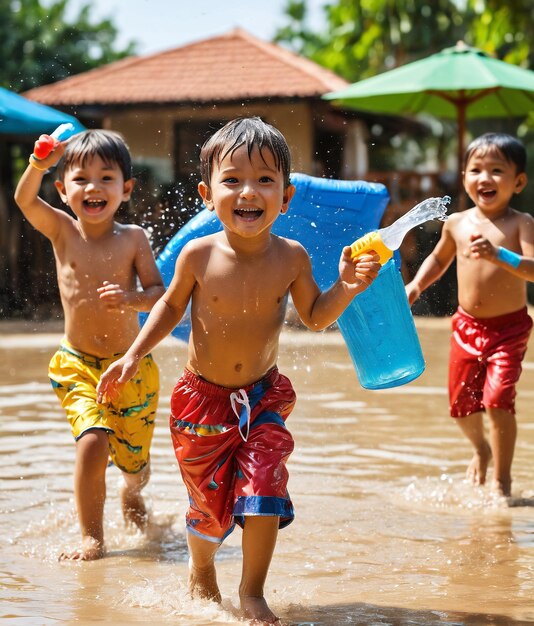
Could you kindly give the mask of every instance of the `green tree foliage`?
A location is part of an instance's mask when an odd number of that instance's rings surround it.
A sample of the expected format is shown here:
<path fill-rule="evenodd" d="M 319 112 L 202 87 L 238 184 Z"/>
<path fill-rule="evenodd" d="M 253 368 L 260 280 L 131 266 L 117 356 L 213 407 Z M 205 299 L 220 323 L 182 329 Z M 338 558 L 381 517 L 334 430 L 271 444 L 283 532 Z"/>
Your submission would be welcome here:
<path fill-rule="evenodd" d="M 67 17 L 69 10 L 69 0 L 58 0 L 45 2 L 38 0 L 0 0 L 0 85 L 18 92 L 37 86 L 50 83 L 67 77 L 128 56 L 134 53 L 135 45 L 132 41 L 124 50 L 115 50 L 117 30 L 110 19 L 95 22 L 91 18 L 91 6 L 88 2 L 80 10 L 77 16 L 69 21 Z"/>
<path fill-rule="evenodd" d="M 284 10 L 289 22 L 276 33 L 276 41 L 289 45 L 293 50 L 332 70 L 349 81 L 353 82 L 406 63 L 440 50 L 462 38 L 463 33 L 461 15 L 455 2 L 451 0 L 430 0 L 426 2 L 419 0 L 341 0 L 324 4 L 325 20 L 325 30 L 319 33 L 311 32 L 307 25 L 308 10 L 306 0 L 289 0 Z"/>
<path fill-rule="evenodd" d="M 532 45 L 534 41 L 534 3 L 530 0 L 508 0 L 504 2 L 500 0 L 467 0 L 466 12 L 469 25 L 469 36 L 471 44 L 484 50 L 502 60 L 529 68 L 534 68 L 534 49 Z"/>
<path fill-rule="evenodd" d="M 287 22 L 276 34 L 275 40 L 353 82 L 430 55 L 461 40 L 509 62 L 531 67 L 534 60 L 531 44 L 534 39 L 534 3 L 530 0 L 509 0 L 505 3 L 500 0 L 340 0 L 324 3 L 325 28 L 317 33 L 308 27 L 308 9 L 306 0 L 288 0 L 284 11 Z"/>

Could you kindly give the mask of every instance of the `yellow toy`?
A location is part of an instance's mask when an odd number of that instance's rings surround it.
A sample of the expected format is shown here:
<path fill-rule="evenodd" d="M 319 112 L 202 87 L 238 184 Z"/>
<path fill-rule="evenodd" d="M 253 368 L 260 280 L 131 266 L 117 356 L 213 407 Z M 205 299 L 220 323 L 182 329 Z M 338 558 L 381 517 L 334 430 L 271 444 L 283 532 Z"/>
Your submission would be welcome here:
<path fill-rule="evenodd" d="M 367 233 L 351 244 L 351 258 L 356 258 L 367 252 L 374 250 L 379 256 L 379 260 L 382 266 L 393 256 L 394 250 L 398 249 L 408 231 L 420 224 L 431 219 L 438 219 L 444 222 L 447 218 L 447 205 L 451 200 L 449 196 L 429 198 L 418 204 L 388 227 Z"/>

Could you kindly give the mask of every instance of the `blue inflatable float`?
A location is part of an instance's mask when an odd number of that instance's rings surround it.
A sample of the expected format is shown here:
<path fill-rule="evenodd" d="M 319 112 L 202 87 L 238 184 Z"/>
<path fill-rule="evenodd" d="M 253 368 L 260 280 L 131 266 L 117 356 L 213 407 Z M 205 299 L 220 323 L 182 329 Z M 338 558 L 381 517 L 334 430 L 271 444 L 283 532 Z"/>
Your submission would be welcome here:
<path fill-rule="evenodd" d="M 338 277 L 338 263 L 342 248 L 367 233 L 377 229 L 389 200 L 389 195 L 384 185 L 360 181 L 348 181 L 318 178 L 295 172 L 291 177 L 296 192 L 285 215 L 279 216 L 272 229 L 275 234 L 297 240 L 304 245 L 311 257 L 314 276 L 321 289 L 327 289 Z M 372 389 L 390 387 L 408 382 L 423 372 L 424 364 L 419 343 L 404 292 L 398 265 L 392 258 L 383 268 L 371 287 L 355 299 L 339 320 L 339 326 L 344 337 L 362 386 Z M 203 209 L 186 224 L 169 242 L 157 260 L 166 288 L 171 282 L 177 257 L 185 244 L 192 239 L 219 231 L 223 228 L 213 212 Z M 171 334 L 186 342 L 190 332 L 190 321 L 187 314 Z M 391 316 L 399 312 L 399 306 L 408 328 L 390 327 Z M 364 349 L 366 361 L 361 361 L 362 341 L 368 342 Z M 366 316 L 365 307 L 372 307 L 372 313 Z M 377 328 L 379 336 L 388 338 L 377 343 Z"/>

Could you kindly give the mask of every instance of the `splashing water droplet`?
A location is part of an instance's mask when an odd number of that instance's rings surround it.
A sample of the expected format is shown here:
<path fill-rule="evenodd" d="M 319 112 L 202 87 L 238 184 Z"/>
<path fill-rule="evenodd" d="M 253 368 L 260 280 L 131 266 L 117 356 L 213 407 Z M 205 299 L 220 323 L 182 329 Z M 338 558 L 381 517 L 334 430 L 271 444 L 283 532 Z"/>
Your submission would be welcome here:
<path fill-rule="evenodd" d="M 388 227 L 379 230 L 378 232 L 383 242 L 390 250 L 394 250 L 398 249 L 404 238 L 407 232 L 416 226 L 432 219 L 437 219 L 444 222 L 448 219 L 447 210 L 447 206 L 452 199 L 448 196 L 429 198 L 418 204 Z"/>

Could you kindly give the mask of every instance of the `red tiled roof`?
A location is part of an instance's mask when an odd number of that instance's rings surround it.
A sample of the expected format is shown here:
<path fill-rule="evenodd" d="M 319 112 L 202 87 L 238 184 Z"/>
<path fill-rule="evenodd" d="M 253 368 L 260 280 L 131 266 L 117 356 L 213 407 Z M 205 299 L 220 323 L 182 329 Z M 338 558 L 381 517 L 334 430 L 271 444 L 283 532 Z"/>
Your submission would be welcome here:
<path fill-rule="evenodd" d="M 234 29 L 228 33 L 160 53 L 142 57 L 130 57 L 57 82 L 32 89 L 23 95 L 29 98 L 51 106 L 156 103 L 174 103 L 226 101 L 261 98 L 296 98 L 317 97 L 327 92 L 340 89 L 348 85 L 346 81 L 330 71 L 277 45 L 260 40 L 240 29 Z"/>

